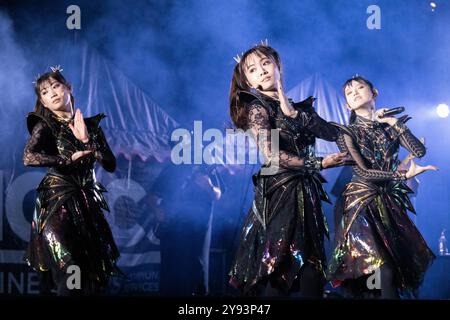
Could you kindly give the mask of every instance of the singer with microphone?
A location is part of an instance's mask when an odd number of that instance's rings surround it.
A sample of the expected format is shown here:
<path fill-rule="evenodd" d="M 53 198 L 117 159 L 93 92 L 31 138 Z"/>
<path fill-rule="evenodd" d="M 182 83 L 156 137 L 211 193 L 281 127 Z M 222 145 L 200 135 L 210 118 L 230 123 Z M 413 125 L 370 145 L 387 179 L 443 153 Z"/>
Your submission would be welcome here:
<path fill-rule="evenodd" d="M 398 150 L 401 145 L 415 157 L 420 158 L 426 154 L 425 145 L 411 133 L 405 123 L 410 119 L 407 115 L 397 118 L 393 116 L 404 111 L 403 107 L 390 109 L 384 108 L 375 110 L 375 104 L 378 92 L 369 80 L 357 75 L 344 83 L 343 89 L 348 108 L 351 112 L 349 124 L 345 126 L 339 124 L 340 132 L 337 142 L 340 152 L 348 152 L 356 163 L 352 168 L 352 179 L 342 194 L 344 202 L 340 229 L 336 231 L 336 247 L 331 258 L 327 275 L 333 286 L 342 288 L 345 296 L 355 298 L 369 298 L 396 299 L 403 293 L 416 293 L 423 280 L 426 270 L 435 257 L 418 230 L 408 216 L 406 210 L 415 212 L 408 195 L 412 191 L 406 186 L 405 181 L 428 170 L 438 170 L 433 166 L 419 166 L 411 159 L 408 170 L 399 170 Z"/>
<path fill-rule="evenodd" d="M 383 109 L 384 112 L 379 116 L 381 117 L 391 117 L 395 115 L 399 114 L 405 111 L 405 108 L 403 107 L 398 107 L 394 108 L 388 109 Z"/>

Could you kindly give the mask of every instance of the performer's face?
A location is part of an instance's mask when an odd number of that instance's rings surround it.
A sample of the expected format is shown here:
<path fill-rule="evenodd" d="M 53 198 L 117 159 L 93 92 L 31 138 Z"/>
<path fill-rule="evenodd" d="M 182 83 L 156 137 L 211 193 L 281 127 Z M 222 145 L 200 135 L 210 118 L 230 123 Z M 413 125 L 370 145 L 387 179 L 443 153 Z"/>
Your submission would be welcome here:
<path fill-rule="evenodd" d="M 244 73 L 246 77 L 248 84 L 253 88 L 257 89 L 261 91 L 269 91 L 276 90 L 278 82 L 280 78 L 280 73 L 278 68 L 275 62 L 271 58 L 256 52 L 249 55 L 246 59 L 244 67 Z"/>
<path fill-rule="evenodd" d="M 347 103 L 351 110 L 356 110 L 367 106 L 369 107 L 373 105 L 374 101 L 374 95 L 369 85 L 363 82 L 360 82 L 353 80 L 346 86 L 345 91 L 345 96 Z"/>
<path fill-rule="evenodd" d="M 50 77 L 47 81 L 43 82 L 40 88 L 40 99 L 43 105 L 47 108 L 52 111 L 64 111 L 68 110 L 69 105 L 70 101 L 70 91 L 67 87 L 56 80 Z"/>

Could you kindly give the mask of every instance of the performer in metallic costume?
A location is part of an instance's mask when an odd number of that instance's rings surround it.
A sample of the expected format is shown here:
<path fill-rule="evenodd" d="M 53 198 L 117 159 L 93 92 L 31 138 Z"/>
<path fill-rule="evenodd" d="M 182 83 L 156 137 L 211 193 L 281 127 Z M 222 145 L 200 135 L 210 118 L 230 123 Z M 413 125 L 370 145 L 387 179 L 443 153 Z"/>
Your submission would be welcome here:
<path fill-rule="evenodd" d="M 324 248 L 324 236 L 328 236 L 328 228 L 322 211 L 321 200 L 329 201 L 322 185 L 324 180 L 319 173 L 321 169 L 344 164 L 346 156 L 341 153 L 321 158 L 315 156 L 314 147 L 316 137 L 333 142 L 337 137 L 338 130 L 319 116 L 313 108 L 314 97 L 295 104 L 287 98 L 282 87 L 280 58 L 277 52 L 265 43 L 252 48 L 236 59 L 238 63 L 234 69 L 229 100 L 231 117 L 236 127 L 245 130 L 250 129 L 267 161 L 259 172 L 253 176 L 255 198 L 242 229 L 241 239 L 230 273 L 230 283 L 241 290 L 244 295 L 285 296 L 299 290 L 302 297 L 322 298 L 326 262 Z M 279 152 L 272 146 L 270 136 L 271 129 L 276 129 L 279 134 Z"/>
<path fill-rule="evenodd" d="M 434 166 L 420 167 L 412 160 L 408 170 L 399 170 L 398 154 L 400 145 L 407 149 L 414 157 L 423 157 L 426 151 L 425 147 L 411 132 L 405 124 L 409 117 L 384 117 L 385 109 L 375 110 L 375 102 L 378 92 L 367 79 L 357 76 L 346 81 L 343 87 L 347 105 L 351 112 L 350 124 L 346 126 L 339 126 L 341 130 L 337 143 L 342 152 L 348 152 L 356 163 L 353 167 L 353 175 L 343 194 L 344 198 L 342 221 L 337 232 L 337 244 L 329 265 L 328 275 L 334 286 L 343 284 L 346 292 L 352 297 L 377 297 L 394 299 L 399 297 L 399 292 L 415 292 L 422 282 L 424 275 L 434 256 L 419 232 L 407 214 L 407 210 L 415 212 L 407 194 L 412 192 L 405 184 L 405 180 L 413 177 L 427 170 L 437 170 Z M 367 278 L 378 271 L 381 292 L 367 287 Z"/>
<path fill-rule="evenodd" d="M 100 163 L 105 170 L 113 173 L 116 165 L 115 158 L 109 147 L 99 123 L 105 116 L 101 114 L 85 119 L 79 109 L 73 112 L 73 98 L 70 85 L 63 76 L 59 68 L 52 68 L 52 71 L 40 76 L 35 83 L 36 102 L 35 111 L 28 114 L 27 121 L 28 129 L 31 135 L 25 147 L 23 159 L 26 166 L 49 167 L 47 172 L 37 189 L 36 210 L 32 221 L 31 236 L 25 260 L 40 274 L 41 294 L 50 294 L 51 289 L 56 289 L 58 295 L 88 294 L 99 293 L 101 289 L 106 287 L 109 277 L 120 270 L 115 267 L 119 254 L 108 224 L 101 209 L 109 210 L 102 193 L 106 191 L 102 185 L 96 181 L 93 170 L 96 162 Z M 76 270 L 70 266 L 77 266 L 81 272 L 81 288 L 69 288 L 67 284 L 68 277 Z"/>

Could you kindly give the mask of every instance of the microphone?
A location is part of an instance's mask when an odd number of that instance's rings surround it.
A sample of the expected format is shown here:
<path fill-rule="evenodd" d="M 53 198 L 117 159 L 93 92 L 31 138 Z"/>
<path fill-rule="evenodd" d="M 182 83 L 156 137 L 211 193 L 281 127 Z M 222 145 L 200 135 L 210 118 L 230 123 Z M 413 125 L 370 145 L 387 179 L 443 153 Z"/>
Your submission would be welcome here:
<path fill-rule="evenodd" d="M 390 117 L 397 114 L 401 113 L 405 111 L 405 108 L 403 107 L 397 107 L 395 108 L 391 108 L 384 112 L 383 118 L 386 117 Z"/>

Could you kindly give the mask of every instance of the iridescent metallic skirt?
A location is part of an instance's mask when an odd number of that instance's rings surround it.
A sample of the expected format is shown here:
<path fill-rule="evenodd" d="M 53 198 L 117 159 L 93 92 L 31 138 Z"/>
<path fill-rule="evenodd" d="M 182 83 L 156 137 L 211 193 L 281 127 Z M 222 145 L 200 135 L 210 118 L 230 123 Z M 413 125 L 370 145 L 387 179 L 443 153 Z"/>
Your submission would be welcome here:
<path fill-rule="evenodd" d="M 74 264 L 80 267 L 83 276 L 96 283 L 100 287 L 105 287 L 111 275 L 120 273 L 116 266 L 116 262 L 119 256 L 118 250 L 114 242 L 110 228 L 103 214 L 102 208 L 107 209 L 102 194 L 103 188 L 98 184 L 87 184 L 82 187 L 66 184 L 71 180 L 53 175 L 47 175 L 39 187 L 35 213 L 32 223 L 30 241 L 25 259 L 31 267 L 40 272 L 49 271 L 53 274 L 53 279 L 58 279 L 58 273 L 65 272 L 68 266 Z"/>
<path fill-rule="evenodd" d="M 343 216 L 337 239 L 337 244 L 330 261 L 328 273 L 328 278 L 335 287 L 347 279 L 355 279 L 370 274 L 387 262 L 394 266 L 396 286 L 402 291 L 415 291 L 422 283 L 426 270 L 434 259 L 434 255 L 417 229 L 407 214 L 407 209 L 415 213 L 408 196 L 411 190 L 401 182 L 391 182 L 381 185 L 360 181 L 349 183 L 344 193 L 345 202 Z"/>
<path fill-rule="evenodd" d="M 322 200 L 328 200 L 327 196 L 322 187 L 323 178 L 319 175 L 303 175 L 291 171 L 271 177 L 265 177 L 255 174 L 255 197 L 253 205 L 248 214 L 241 233 L 240 243 L 230 273 L 230 284 L 239 289 L 245 294 L 251 294 L 250 292 L 270 276 L 273 283 L 282 290 L 289 291 L 299 274 L 301 267 L 307 262 L 311 263 L 319 270 L 323 272 L 325 267 L 324 236 L 328 236 L 328 229 L 321 205 Z"/>

